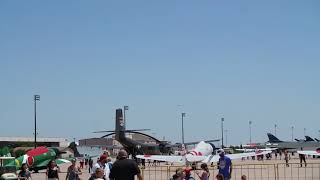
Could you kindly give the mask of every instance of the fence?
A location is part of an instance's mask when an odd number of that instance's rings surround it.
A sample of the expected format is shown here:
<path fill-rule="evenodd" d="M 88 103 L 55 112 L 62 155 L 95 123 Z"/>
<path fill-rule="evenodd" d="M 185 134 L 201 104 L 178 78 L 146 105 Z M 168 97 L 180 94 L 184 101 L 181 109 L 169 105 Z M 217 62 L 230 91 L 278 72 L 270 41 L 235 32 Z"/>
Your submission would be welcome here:
<path fill-rule="evenodd" d="M 292 180 L 290 179 L 299 180 L 320 180 L 320 163 L 309 163 L 305 166 L 300 167 L 300 163 L 290 163 L 288 167 L 285 163 L 280 163 L 278 164 L 241 164 L 233 165 L 232 175 L 232 179 L 236 180 L 240 180 L 242 175 L 246 175 L 248 180 Z M 145 180 L 169 180 L 175 172 L 176 168 L 184 168 L 181 166 L 153 166 L 142 169 L 142 174 Z M 209 168 L 210 174 L 209 180 L 215 180 L 215 176 L 218 174 L 217 166 L 212 166 Z M 192 172 L 193 177 L 197 180 L 199 179 L 196 173 L 196 171 L 201 172 L 197 170 Z"/>

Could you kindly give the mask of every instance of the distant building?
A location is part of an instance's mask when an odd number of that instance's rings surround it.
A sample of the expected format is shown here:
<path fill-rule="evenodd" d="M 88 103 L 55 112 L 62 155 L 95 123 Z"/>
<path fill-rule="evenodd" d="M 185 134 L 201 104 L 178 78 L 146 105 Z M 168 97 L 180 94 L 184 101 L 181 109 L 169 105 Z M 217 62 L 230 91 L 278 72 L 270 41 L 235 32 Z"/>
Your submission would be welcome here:
<path fill-rule="evenodd" d="M 100 147 L 104 147 L 113 146 L 114 144 L 114 139 L 112 138 L 89 138 L 87 139 L 80 139 L 79 142 L 79 146 L 85 146 Z"/>
<path fill-rule="evenodd" d="M 5 146 L 11 146 L 15 147 L 20 146 L 25 146 L 32 147 L 34 144 L 34 138 L 32 137 L 0 137 L 0 147 Z M 56 147 L 68 147 L 69 145 L 69 143 L 67 139 L 63 138 L 50 138 L 52 137 L 44 138 L 39 138 L 41 137 L 37 138 L 37 146 Z"/>

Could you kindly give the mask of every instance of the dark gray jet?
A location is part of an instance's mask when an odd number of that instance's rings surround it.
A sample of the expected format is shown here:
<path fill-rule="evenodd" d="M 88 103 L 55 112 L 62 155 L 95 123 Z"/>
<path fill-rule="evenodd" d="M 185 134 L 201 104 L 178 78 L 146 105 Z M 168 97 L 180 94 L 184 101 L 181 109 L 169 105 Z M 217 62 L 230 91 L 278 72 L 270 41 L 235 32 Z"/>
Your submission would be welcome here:
<path fill-rule="evenodd" d="M 277 148 L 280 150 L 290 149 L 295 150 L 315 150 L 320 147 L 320 143 L 316 141 L 310 141 L 310 139 L 309 139 L 306 141 L 282 141 L 277 138 L 277 137 L 270 133 L 267 133 L 268 139 L 269 139 L 267 143 L 266 144 L 267 147 L 272 148 Z"/>

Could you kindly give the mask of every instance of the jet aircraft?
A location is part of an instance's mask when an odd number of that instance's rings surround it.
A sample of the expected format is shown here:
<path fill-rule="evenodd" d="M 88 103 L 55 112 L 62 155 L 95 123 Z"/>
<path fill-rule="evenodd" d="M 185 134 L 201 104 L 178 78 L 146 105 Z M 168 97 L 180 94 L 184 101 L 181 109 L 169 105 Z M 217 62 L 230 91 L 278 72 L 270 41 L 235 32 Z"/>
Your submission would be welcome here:
<path fill-rule="evenodd" d="M 292 141 L 282 141 L 280 140 L 272 134 L 271 133 L 267 133 L 268 139 L 269 139 L 266 145 L 269 148 L 277 148 L 281 150 L 286 149 L 298 149 L 296 150 L 305 149 L 315 149 L 320 146 L 320 143 L 315 141 L 296 141 L 298 142 Z"/>

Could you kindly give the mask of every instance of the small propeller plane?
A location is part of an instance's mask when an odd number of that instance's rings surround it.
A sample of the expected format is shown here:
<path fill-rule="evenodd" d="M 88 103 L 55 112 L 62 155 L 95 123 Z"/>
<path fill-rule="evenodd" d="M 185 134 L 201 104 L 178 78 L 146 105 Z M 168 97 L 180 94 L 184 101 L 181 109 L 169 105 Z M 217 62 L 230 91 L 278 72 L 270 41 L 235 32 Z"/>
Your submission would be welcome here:
<path fill-rule="evenodd" d="M 57 148 L 38 147 L 38 148 L 30 150 L 26 154 L 21 156 L 17 158 L 13 161 L 8 162 L 6 165 L 10 166 L 14 165 L 18 168 L 20 168 L 23 163 L 27 164 L 30 170 L 34 170 L 36 172 L 43 169 L 46 169 L 48 164 L 51 160 L 56 160 L 54 161 L 58 164 L 68 163 L 71 161 L 64 159 L 57 159 L 58 156 L 64 152 L 60 152 Z"/>
<path fill-rule="evenodd" d="M 198 143 L 194 149 L 180 156 L 175 156 L 155 155 L 137 155 L 136 157 L 140 159 L 150 160 L 163 161 L 167 162 L 185 164 L 189 163 L 198 162 L 211 163 L 218 162 L 219 158 L 220 158 L 219 155 L 213 155 L 215 149 L 212 145 L 203 141 L 202 141 Z M 247 157 L 263 155 L 271 153 L 273 151 L 268 150 L 266 151 L 260 151 L 244 153 L 232 154 L 227 154 L 225 155 L 231 159 L 239 159 Z"/>

